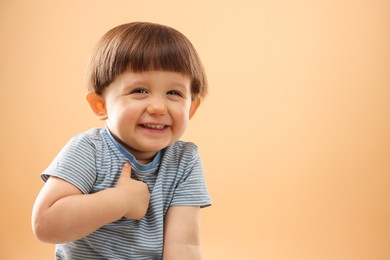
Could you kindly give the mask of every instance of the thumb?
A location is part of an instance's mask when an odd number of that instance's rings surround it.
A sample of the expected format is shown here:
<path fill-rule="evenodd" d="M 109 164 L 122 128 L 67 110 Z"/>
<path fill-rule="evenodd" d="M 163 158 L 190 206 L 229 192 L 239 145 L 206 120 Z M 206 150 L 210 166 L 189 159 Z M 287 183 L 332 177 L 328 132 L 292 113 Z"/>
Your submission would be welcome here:
<path fill-rule="evenodd" d="M 131 168 L 130 164 L 126 162 L 123 165 L 121 175 L 120 177 L 123 178 L 130 178 L 132 169 Z"/>

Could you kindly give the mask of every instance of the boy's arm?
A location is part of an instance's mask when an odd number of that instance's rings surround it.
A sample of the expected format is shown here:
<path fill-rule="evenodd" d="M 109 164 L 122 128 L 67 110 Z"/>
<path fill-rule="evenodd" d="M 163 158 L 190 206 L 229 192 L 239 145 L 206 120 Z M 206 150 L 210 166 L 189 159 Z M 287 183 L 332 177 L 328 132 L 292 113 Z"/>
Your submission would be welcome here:
<path fill-rule="evenodd" d="M 164 236 L 164 243 L 163 260 L 179 260 L 183 259 L 190 260 L 202 260 L 200 246 L 200 206 L 174 206 L 169 208 L 165 221 Z"/>
<path fill-rule="evenodd" d="M 147 186 L 143 183 L 130 178 L 131 168 L 128 164 L 125 164 L 116 187 L 108 189 L 92 194 L 82 194 L 80 190 L 66 181 L 55 177 L 50 177 L 45 184 L 37 198 L 33 208 L 32 219 L 32 225 L 35 235 L 42 241 L 50 243 L 63 243 L 73 241 L 86 236 L 98 229 L 104 225 L 117 220 L 124 216 L 131 218 L 138 219 L 143 217 L 148 207 L 149 199 L 149 194 Z"/>

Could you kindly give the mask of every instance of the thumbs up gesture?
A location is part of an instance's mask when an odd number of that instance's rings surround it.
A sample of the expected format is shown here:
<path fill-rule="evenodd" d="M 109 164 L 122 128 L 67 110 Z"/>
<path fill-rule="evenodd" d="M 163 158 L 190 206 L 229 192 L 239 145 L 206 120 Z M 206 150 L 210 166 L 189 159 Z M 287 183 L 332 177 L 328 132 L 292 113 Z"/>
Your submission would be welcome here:
<path fill-rule="evenodd" d="M 128 163 L 124 163 L 120 177 L 115 188 L 116 189 L 123 194 L 124 212 L 123 216 L 127 218 L 132 219 L 138 220 L 142 218 L 146 214 L 149 204 L 150 198 L 150 194 L 147 185 L 141 181 L 135 180 L 131 178 L 131 174 L 132 168 Z"/>

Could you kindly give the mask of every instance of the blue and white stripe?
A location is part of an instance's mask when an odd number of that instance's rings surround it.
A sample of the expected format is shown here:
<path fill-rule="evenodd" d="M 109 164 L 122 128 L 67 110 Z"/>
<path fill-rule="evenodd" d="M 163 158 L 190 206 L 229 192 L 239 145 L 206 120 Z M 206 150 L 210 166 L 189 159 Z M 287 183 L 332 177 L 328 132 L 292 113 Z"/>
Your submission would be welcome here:
<path fill-rule="evenodd" d="M 104 226 L 98 230 L 84 238 L 70 243 L 56 245 L 56 259 L 158 259 L 162 259 L 164 218 L 170 206 L 196 206 L 205 207 L 211 204 L 206 185 L 201 161 L 195 143 L 178 141 L 158 153 L 152 162 L 145 165 L 138 163 L 134 157 L 114 139 L 107 128 L 94 128 L 71 139 L 41 176 L 45 181 L 51 176 L 59 177 L 73 184 L 85 194 L 97 192 L 115 186 L 120 175 L 123 163 L 127 161 L 131 164 L 135 175 L 131 178 L 138 178 L 147 184 L 151 193 L 150 203 L 146 216 L 139 220 L 122 219 Z"/>

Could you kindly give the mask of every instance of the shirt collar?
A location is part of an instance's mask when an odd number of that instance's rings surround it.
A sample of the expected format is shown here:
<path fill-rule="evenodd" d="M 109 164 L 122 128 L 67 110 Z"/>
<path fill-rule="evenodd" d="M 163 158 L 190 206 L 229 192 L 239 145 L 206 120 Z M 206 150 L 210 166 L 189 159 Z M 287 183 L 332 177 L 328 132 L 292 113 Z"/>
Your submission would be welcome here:
<path fill-rule="evenodd" d="M 116 147 L 120 152 L 127 159 L 126 161 L 131 164 L 132 168 L 138 172 L 157 172 L 156 170 L 158 167 L 161 160 L 162 155 L 162 151 L 161 150 L 157 152 L 152 161 L 147 164 L 143 164 L 139 163 L 135 157 L 124 147 L 118 142 L 116 140 L 111 133 L 108 127 L 106 126 L 105 128 L 108 138 Z"/>

